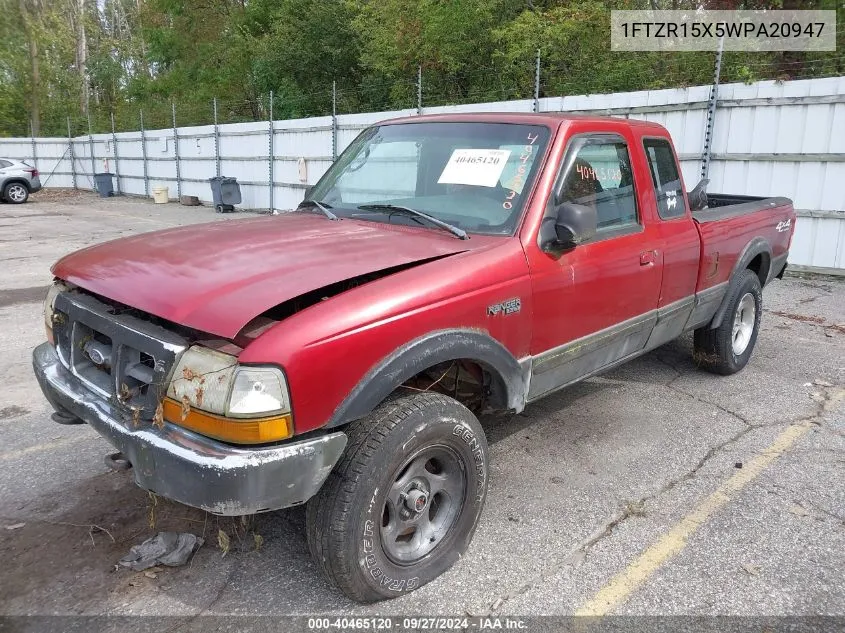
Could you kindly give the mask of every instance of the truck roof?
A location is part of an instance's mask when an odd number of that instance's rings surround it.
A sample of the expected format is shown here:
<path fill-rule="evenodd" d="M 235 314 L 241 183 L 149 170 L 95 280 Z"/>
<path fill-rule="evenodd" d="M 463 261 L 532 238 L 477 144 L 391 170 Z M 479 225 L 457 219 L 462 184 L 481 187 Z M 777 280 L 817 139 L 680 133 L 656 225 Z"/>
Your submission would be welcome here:
<path fill-rule="evenodd" d="M 519 112 L 465 112 L 408 116 L 379 122 L 380 125 L 385 125 L 402 123 L 427 122 L 486 122 L 536 124 L 551 126 L 558 126 L 563 120 L 592 121 L 598 123 L 611 121 L 617 123 L 623 122 L 631 126 L 651 128 L 666 131 L 663 126 L 654 122 L 618 117 L 601 116 L 560 112 L 529 113 Z"/>

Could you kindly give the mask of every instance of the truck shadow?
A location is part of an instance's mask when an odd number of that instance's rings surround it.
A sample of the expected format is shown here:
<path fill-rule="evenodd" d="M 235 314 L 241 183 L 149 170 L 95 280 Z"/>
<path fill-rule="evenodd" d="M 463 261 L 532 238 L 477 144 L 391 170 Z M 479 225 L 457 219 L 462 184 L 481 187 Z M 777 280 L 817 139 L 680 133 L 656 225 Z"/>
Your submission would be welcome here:
<path fill-rule="evenodd" d="M 644 382 L 654 384 L 666 383 L 681 374 L 697 370 L 692 358 L 692 335 L 685 335 L 620 366 L 610 370 L 595 377 L 559 390 L 526 407 L 521 413 L 514 415 L 483 415 L 480 420 L 485 430 L 489 444 L 493 445 L 529 427 L 541 416 L 565 414 L 568 409 L 578 406 L 578 402 L 608 388 L 607 381 L 622 382 Z"/>
<path fill-rule="evenodd" d="M 585 381 L 549 396 L 537 404 L 529 404 L 520 414 L 498 415 L 487 415 L 480 418 L 489 445 L 494 445 L 524 430 L 536 422 L 537 417 L 552 408 L 562 411 L 576 405 L 578 401 L 595 393 L 602 390 L 604 386 L 598 383 Z"/>

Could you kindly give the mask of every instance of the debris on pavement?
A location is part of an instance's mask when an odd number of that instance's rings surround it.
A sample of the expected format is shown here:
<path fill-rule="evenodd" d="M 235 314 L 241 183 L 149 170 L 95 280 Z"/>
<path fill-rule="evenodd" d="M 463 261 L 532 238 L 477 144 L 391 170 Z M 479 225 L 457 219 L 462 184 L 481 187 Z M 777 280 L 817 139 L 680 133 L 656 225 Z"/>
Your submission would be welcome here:
<path fill-rule="evenodd" d="M 34 201 L 41 202 L 58 202 L 73 203 L 81 200 L 88 201 L 98 201 L 96 192 L 87 191 L 70 188 L 51 187 L 43 189 L 32 196 Z"/>
<path fill-rule="evenodd" d="M 806 323 L 810 323 L 818 325 L 821 325 L 825 323 L 825 319 L 823 317 L 815 316 L 810 316 L 792 313 L 784 311 L 773 311 L 771 313 L 782 317 Z"/>
<path fill-rule="evenodd" d="M 230 549 L 230 539 L 227 533 L 223 530 L 219 528 L 218 535 L 218 545 L 222 553 L 222 555 L 224 558 Z"/>
<path fill-rule="evenodd" d="M 156 536 L 148 539 L 139 545 L 133 546 L 127 554 L 119 560 L 119 564 L 135 571 L 143 571 L 159 564 L 172 567 L 184 565 L 195 551 L 205 543 L 203 539 L 191 533 L 159 532 Z"/>
<path fill-rule="evenodd" d="M 23 522 L 19 523 L 5 526 L 6 531 L 7 530 L 15 530 L 23 527 L 27 524 Z"/>

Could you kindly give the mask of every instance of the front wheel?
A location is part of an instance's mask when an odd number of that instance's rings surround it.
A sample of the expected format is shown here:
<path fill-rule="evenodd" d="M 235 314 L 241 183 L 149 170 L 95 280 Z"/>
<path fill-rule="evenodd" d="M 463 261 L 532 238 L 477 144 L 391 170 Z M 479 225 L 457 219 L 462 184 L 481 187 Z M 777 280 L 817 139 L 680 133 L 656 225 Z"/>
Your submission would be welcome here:
<path fill-rule="evenodd" d="M 5 200 L 13 204 L 21 204 L 26 202 L 29 196 L 29 191 L 25 185 L 18 183 L 10 183 L 3 189 L 3 196 Z"/>
<path fill-rule="evenodd" d="M 729 375 L 740 371 L 748 362 L 756 342 L 759 330 L 762 312 L 762 290 L 759 278 L 754 271 L 747 269 L 740 273 L 740 277 L 731 292 L 726 313 L 719 327 L 712 328 L 705 326 L 694 331 L 694 358 L 698 364 L 709 371 L 724 375 Z"/>
<path fill-rule="evenodd" d="M 367 603 L 399 596 L 430 582 L 452 566 L 470 545 L 486 496 L 488 473 L 487 444 L 478 420 L 467 408 L 451 398 L 431 391 L 388 400 L 369 416 L 348 426 L 348 447 L 318 494 L 307 505 L 306 526 L 310 551 L 326 578 L 352 599 Z"/>

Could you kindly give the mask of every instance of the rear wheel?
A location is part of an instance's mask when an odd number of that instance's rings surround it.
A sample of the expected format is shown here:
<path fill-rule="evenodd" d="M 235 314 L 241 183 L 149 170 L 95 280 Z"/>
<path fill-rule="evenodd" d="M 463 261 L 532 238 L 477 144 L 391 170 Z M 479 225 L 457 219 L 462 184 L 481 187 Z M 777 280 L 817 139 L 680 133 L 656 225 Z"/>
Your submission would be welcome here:
<path fill-rule="evenodd" d="M 353 600 L 369 602 L 400 596 L 426 584 L 451 567 L 468 547 L 480 516 L 487 490 L 487 444 L 477 418 L 459 402 L 441 394 L 425 392 L 386 401 L 369 416 L 348 426 L 349 443 L 345 452 L 319 493 L 308 503 L 306 524 L 310 551 L 327 579 Z"/>
<path fill-rule="evenodd" d="M 762 312 L 762 288 L 757 274 L 750 270 L 743 270 L 731 293 L 727 310 L 721 323 L 718 328 L 703 327 L 694 331 L 694 358 L 698 364 L 709 371 L 727 376 L 739 371 L 748 363 L 758 335 Z"/>
<path fill-rule="evenodd" d="M 6 185 L 3 192 L 3 196 L 5 200 L 13 204 L 21 204 L 26 202 L 29 196 L 29 191 L 25 185 L 16 182 L 14 183 L 10 183 Z"/>

